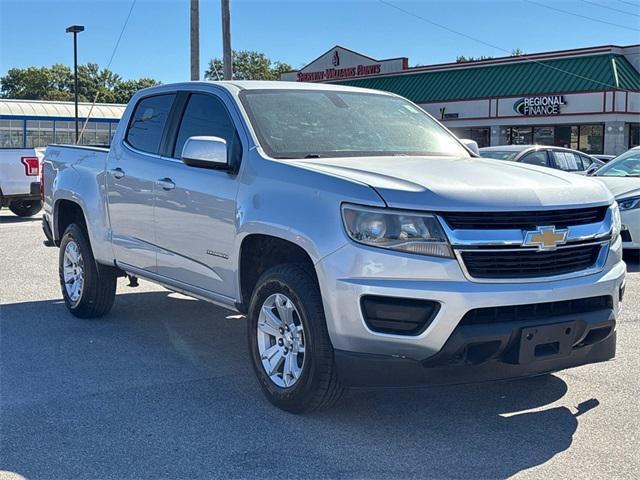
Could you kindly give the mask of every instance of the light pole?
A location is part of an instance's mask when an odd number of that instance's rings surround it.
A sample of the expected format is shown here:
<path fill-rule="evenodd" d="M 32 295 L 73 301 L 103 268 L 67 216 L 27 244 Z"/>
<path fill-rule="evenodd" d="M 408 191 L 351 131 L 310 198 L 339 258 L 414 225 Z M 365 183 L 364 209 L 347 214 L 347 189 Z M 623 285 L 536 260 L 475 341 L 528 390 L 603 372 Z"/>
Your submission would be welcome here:
<path fill-rule="evenodd" d="M 224 80 L 232 80 L 233 74 L 231 38 L 230 23 L 230 13 L 229 0 L 221 0 L 222 33 L 223 35 L 223 76 Z"/>
<path fill-rule="evenodd" d="M 191 0 L 190 11 L 190 39 L 191 61 L 191 80 L 195 81 L 199 80 L 199 26 L 199 0 Z"/>
<path fill-rule="evenodd" d="M 77 34 L 85 30 L 84 26 L 78 25 L 72 25 L 66 29 L 66 33 L 73 33 L 74 51 L 74 83 L 75 105 L 75 143 L 77 144 L 79 140 L 79 130 L 78 107 L 78 81 L 77 58 Z"/>

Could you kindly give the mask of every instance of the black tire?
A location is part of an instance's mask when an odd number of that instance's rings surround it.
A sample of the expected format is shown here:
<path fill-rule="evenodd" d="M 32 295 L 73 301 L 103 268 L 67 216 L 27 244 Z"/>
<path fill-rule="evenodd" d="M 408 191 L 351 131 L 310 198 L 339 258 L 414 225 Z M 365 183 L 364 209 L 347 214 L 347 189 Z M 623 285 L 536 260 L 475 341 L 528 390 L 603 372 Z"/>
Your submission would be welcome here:
<path fill-rule="evenodd" d="M 330 407 L 340 398 L 343 388 L 338 379 L 334 359 L 334 353 L 327 329 L 321 295 L 316 279 L 299 265 L 286 264 L 274 267 L 266 271 L 259 279 L 252 295 L 248 315 L 248 344 L 253 366 L 263 392 L 269 401 L 279 408 L 292 413 L 302 413 Z M 267 298 L 276 293 L 284 294 L 291 300 L 298 312 L 299 319 L 304 329 L 305 347 L 303 367 L 298 379 L 291 387 L 282 387 L 275 384 L 269 377 L 263 366 L 258 348 L 257 329 L 260 310 Z"/>
<path fill-rule="evenodd" d="M 20 217 L 30 217 L 34 215 L 39 212 L 42 208 L 42 200 L 18 200 L 13 202 L 9 205 L 9 209 L 16 215 Z"/>
<path fill-rule="evenodd" d="M 114 268 L 97 264 L 94 258 L 88 238 L 83 228 L 76 224 L 71 224 L 66 230 L 61 240 L 59 254 L 59 276 L 62 293 L 66 306 L 73 315 L 80 318 L 93 318 L 103 316 L 109 312 L 113 304 L 115 296 L 117 276 Z M 84 276 L 84 284 L 78 299 L 72 301 L 65 286 L 64 273 L 64 258 L 67 245 L 74 241 L 82 257 Z"/>

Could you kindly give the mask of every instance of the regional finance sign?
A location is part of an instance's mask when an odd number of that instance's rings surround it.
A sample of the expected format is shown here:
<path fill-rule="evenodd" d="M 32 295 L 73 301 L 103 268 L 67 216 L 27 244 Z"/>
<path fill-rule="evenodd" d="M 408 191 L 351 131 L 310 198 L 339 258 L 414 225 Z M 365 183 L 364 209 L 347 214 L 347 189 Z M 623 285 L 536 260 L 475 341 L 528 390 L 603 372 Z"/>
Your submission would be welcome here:
<path fill-rule="evenodd" d="M 547 96 L 527 97 L 520 99 L 515 102 L 513 107 L 516 112 L 525 116 L 548 115 L 555 115 L 559 114 L 562 106 L 566 104 L 564 96 L 560 95 Z"/>

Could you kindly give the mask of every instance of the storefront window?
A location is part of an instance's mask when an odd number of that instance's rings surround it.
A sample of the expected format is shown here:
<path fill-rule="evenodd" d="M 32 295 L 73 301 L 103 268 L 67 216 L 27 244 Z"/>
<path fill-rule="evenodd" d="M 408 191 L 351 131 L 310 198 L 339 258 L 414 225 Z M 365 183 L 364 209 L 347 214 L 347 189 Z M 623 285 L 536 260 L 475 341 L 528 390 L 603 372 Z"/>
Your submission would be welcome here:
<path fill-rule="evenodd" d="M 0 148 L 24 148 L 24 120 L 0 120 Z"/>
<path fill-rule="evenodd" d="M 451 129 L 456 136 L 461 139 L 469 139 L 473 140 L 477 142 L 480 149 L 481 148 L 486 147 L 490 145 L 490 128 L 486 127 L 476 127 L 472 128 L 455 128 Z"/>
<path fill-rule="evenodd" d="M 75 144 L 75 122 L 65 121 L 55 121 L 55 143 L 60 144 Z"/>
<path fill-rule="evenodd" d="M 601 124 L 585 125 L 573 126 L 569 125 L 551 126 L 521 127 L 512 127 L 508 129 L 509 135 L 509 143 L 517 145 L 537 144 L 538 145 L 550 145 L 564 147 L 582 151 L 586 153 L 598 154 L 603 152 L 604 142 L 604 126 Z M 636 133 L 636 142 L 640 142 L 638 138 L 638 133 Z"/>
<path fill-rule="evenodd" d="M 510 139 L 509 143 L 516 145 L 527 145 L 533 143 L 533 131 L 532 127 L 513 127 L 509 129 L 510 133 L 509 138 Z"/>
<path fill-rule="evenodd" d="M 111 122 L 110 125 L 110 138 L 109 145 L 113 139 L 114 136 L 118 125 L 118 122 Z"/>
<path fill-rule="evenodd" d="M 579 142 L 578 149 L 586 153 L 592 153 L 597 154 L 603 152 L 604 140 L 604 125 L 579 125 Z"/>
<path fill-rule="evenodd" d="M 533 132 L 533 143 L 537 145 L 555 145 L 555 131 L 554 127 L 548 127 L 534 127 Z"/>
<path fill-rule="evenodd" d="M 96 145 L 110 145 L 109 123 L 96 123 Z"/>
<path fill-rule="evenodd" d="M 40 147 L 44 147 L 53 142 L 53 130 L 54 122 L 48 120 L 44 121 L 38 120 L 28 120 L 26 123 L 26 147 L 28 148 L 32 147 L 36 148 Z"/>
<path fill-rule="evenodd" d="M 578 147 L 579 130 L 577 126 L 555 126 L 555 134 L 553 146 L 557 146 L 567 148 L 577 149 Z"/>
<path fill-rule="evenodd" d="M 85 126 L 85 121 L 82 121 L 79 128 L 80 132 L 80 144 L 88 145 L 92 145 L 96 144 L 96 122 L 88 121 Z"/>
<path fill-rule="evenodd" d="M 640 145 L 640 123 L 630 123 L 629 126 L 629 149 Z"/>

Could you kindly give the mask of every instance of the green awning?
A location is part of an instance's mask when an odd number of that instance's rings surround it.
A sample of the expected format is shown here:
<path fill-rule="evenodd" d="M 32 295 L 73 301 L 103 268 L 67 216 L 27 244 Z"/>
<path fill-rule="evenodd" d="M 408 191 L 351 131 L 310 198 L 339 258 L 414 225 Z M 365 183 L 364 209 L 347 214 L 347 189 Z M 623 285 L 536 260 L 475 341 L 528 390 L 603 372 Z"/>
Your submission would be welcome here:
<path fill-rule="evenodd" d="M 341 81 L 335 83 L 365 88 L 384 90 L 398 94 L 418 103 L 441 101 L 542 94 L 547 93 L 573 93 L 587 91 L 601 91 L 619 89 L 640 91 L 640 74 L 623 55 L 606 54 L 557 59 L 534 62 L 525 60 L 512 63 L 495 65 L 455 67 L 447 70 L 429 71 L 421 73 L 393 75 Z"/>

